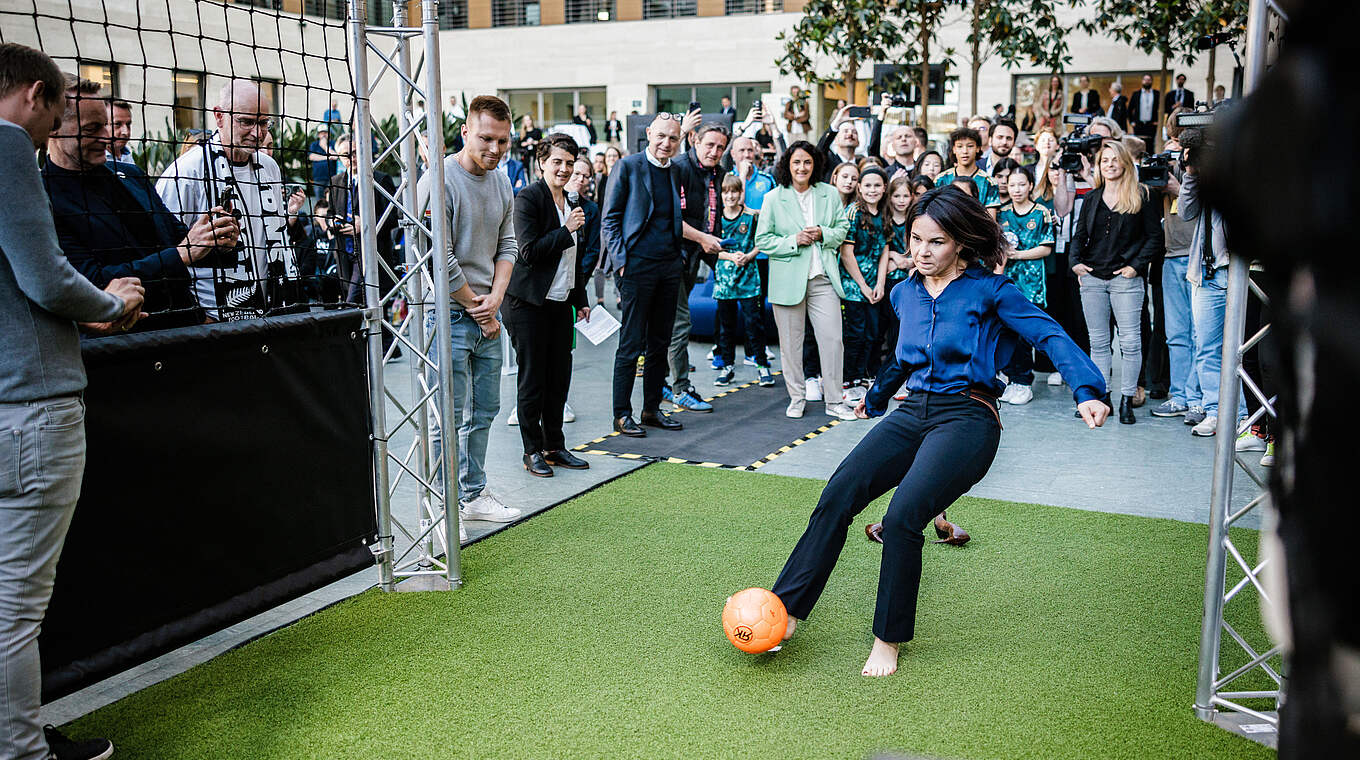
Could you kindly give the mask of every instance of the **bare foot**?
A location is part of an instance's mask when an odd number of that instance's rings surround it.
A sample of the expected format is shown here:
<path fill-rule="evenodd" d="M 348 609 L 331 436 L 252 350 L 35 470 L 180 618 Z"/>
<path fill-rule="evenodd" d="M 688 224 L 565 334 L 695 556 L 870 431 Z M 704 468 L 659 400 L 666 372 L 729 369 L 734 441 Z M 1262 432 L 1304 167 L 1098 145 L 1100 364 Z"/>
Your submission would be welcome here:
<path fill-rule="evenodd" d="M 875 637 L 872 649 L 862 671 L 863 676 L 887 676 L 896 672 L 898 660 L 898 644 L 884 642 Z"/>
<path fill-rule="evenodd" d="M 782 638 L 785 642 L 791 639 L 798 621 L 795 617 L 789 616 L 787 620 L 787 625 L 786 630 Z"/>

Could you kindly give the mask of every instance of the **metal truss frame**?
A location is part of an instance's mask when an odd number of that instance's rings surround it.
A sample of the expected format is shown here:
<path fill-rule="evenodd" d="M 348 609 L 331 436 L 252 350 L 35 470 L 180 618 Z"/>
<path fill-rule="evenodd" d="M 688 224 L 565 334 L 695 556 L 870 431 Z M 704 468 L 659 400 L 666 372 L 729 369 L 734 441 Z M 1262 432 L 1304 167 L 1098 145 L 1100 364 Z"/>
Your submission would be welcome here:
<path fill-rule="evenodd" d="M 441 422 L 452 418 L 451 374 L 450 289 L 445 253 L 449 236 L 447 217 L 437 211 L 426 218 L 418 178 L 428 190 L 428 208 L 444 209 L 444 150 L 440 92 L 437 0 L 422 0 L 419 26 L 408 25 L 406 2 L 395 1 L 392 27 L 367 26 L 367 0 L 349 0 L 348 30 L 350 59 L 356 92 L 354 139 L 367 334 L 373 458 L 379 540 L 374 549 L 383 590 L 420 590 L 449 590 L 462 585 L 458 516 L 457 435 L 449 435 L 438 445 Z M 388 75 L 396 79 L 398 100 L 387 105 L 398 114 L 398 136 L 390 141 L 376 128 L 371 109 L 373 95 Z M 378 254 L 377 233 L 392 214 L 402 233 L 404 262 L 394 269 Z M 412 525 L 393 514 L 392 503 L 404 481 L 415 485 L 417 523 Z M 390 159 L 397 163 L 396 192 L 390 194 L 374 181 L 374 167 Z M 404 402 L 387 384 L 403 382 L 410 383 L 410 400 Z M 395 452 L 388 444 L 409 429 L 412 441 Z M 377 192 L 388 204 L 381 219 L 374 212 Z M 413 66 L 412 41 L 423 45 L 422 60 Z M 392 364 L 398 347 L 407 361 L 404 371 Z M 399 314 L 403 302 L 407 311 L 395 324 L 386 318 L 389 310 Z M 424 115 L 416 113 L 415 104 L 422 99 L 429 107 Z M 387 416 L 389 406 L 399 415 L 390 425 Z M 399 533 L 405 547 L 395 544 Z"/>
<path fill-rule="evenodd" d="M 1267 398 L 1260 384 L 1244 370 L 1242 357 L 1267 335 L 1271 325 L 1263 325 L 1253 336 L 1245 337 L 1246 308 L 1250 297 L 1268 303 L 1266 295 L 1250 278 L 1250 262 L 1234 253 L 1229 262 L 1220 382 L 1218 426 L 1216 432 L 1209 523 L 1210 528 L 1195 708 L 1196 716 L 1211 722 L 1223 712 L 1238 713 L 1278 727 L 1278 710 L 1285 698 L 1286 677 L 1270 663 L 1282 653 L 1282 647 L 1267 640 L 1252 641 L 1225 619 L 1225 608 L 1237 600 L 1239 608 L 1254 594 L 1262 614 L 1274 604 L 1262 576 L 1271 559 L 1259 557 L 1255 565 L 1247 560 L 1231 538 L 1229 528 L 1251 512 L 1262 513 L 1263 531 L 1274 525 L 1274 509 L 1270 502 L 1268 483 L 1236 453 L 1236 437 L 1267 416 L 1277 420 L 1274 396 Z M 1247 91 L 1255 87 L 1265 75 L 1270 25 L 1287 23 L 1287 18 L 1272 0 L 1251 0 L 1247 31 L 1248 59 L 1245 81 Z M 1240 510 L 1232 510 L 1233 477 L 1239 467 L 1255 485 L 1256 495 Z M 1221 673 L 1221 656 L 1224 633 L 1246 654 L 1248 661 L 1226 674 Z M 1242 387 L 1259 401 L 1260 408 L 1239 426 L 1235 415 Z M 1233 690 L 1232 685 L 1250 674 L 1264 674 L 1273 688 L 1253 690 Z M 1274 710 L 1257 710 L 1242 704 L 1248 700 L 1273 700 Z M 1242 578 L 1228 588 L 1228 558 L 1242 572 Z"/>

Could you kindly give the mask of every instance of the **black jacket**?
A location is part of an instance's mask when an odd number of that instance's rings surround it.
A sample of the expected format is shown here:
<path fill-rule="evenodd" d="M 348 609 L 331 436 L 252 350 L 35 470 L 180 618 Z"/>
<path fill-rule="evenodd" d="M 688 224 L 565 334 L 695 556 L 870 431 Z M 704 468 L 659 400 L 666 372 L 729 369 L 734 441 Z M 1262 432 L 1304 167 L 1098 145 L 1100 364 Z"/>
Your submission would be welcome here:
<path fill-rule="evenodd" d="M 575 243 L 572 235 L 561 222 L 549 188 L 541 178 L 529 185 L 515 197 L 513 213 L 515 233 L 519 248 L 515 266 L 506 293 L 536 306 L 542 305 L 554 279 L 563 251 L 576 245 L 574 266 L 576 273 L 574 287 L 569 291 L 566 302 L 578 309 L 587 307 L 585 284 L 587 279 L 580 270 L 580 256 L 585 245 Z M 582 227 L 576 235 L 584 242 L 587 227 Z"/>
<path fill-rule="evenodd" d="M 1073 94 L 1070 110 L 1073 113 L 1080 113 L 1094 115 L 1100 115 L 1104 113 L 1100 96 L 1096 90 L 1092 89 L 1087 91 L 1085 96 L 1080 90 Z"/>
<path fill-rule="evenodd" d="M 157 318 L 149 324 L 138 325 L 143 329 L 201 323 L 203 317 L 191 292 L 191 278 L 177 248 L 189 230 L 165 206 L 148 177 L 135 165 L 112 161 L 84 172 L 67 171 L 48 160 L 42 171 L 59 243 L 70 264 L 97 287 L 104 288 L 114 279 L 126 277 L 141 278 L 146 291 L 144 310 L 153 315 L 171 310 L 180 316 L 168 321 Z M 208 266 L 215 257 L 211 255 L 198 266 Z"/>
<path fill-rule="evenodd" d="M 1194 92 L 1188 89 L 1179 90 L 1180 94 L 1179 100 L 1177 97 L 1177 90 L 1173 89 L 1165 94 L 1163 105 L 1165 113 L 1169 113 L 1178 106 L 1182 106 L 1188 109 L 1193 109 L 1195 105 L 1195 97 Z"/>
<path fill-rule="evenodd" d="M 1144 91 L 1140 89 L 1133 94 L 1128 100 L 1128 117 L 1131 130 L 1137 134 L 1155 134 L 1156 129 L 1160 122 L 1161 106 L 1162 98 L 1160 92 L 1155 89 L 1151 90 L 1152 96 L 1152 105 L 1151 120 L 1143 123 L 1139 118 L 1141 111 L 1141 100 Z"/>
<path fill-rule="evenodd" d="M 721 186 L 724 178 L 728 172 L 720 163 L 712 169 L 706 169 L 701 166 L 694 150 L 690 149 L 674 161 L 679 173 L 683 221 L 695 229 L 710 234 L 718 234 L 718 232 L 705 226 L 708 185 L 708 175 L 712 175 L 717 201 L 713 222 L 720 229 L 720 218 L 722 213 Z M 697 243 L 685 240 L 682 246 L 686 252 L 688 262 L 692 268 L 698 259 L 715 265 L 716 255 L 702 253 Z"/>
<path fill-rule="evenodd" d="M 1129 99 L 1122 94 L 1115 97 L 1111 102 L 1110 110 L 1108 111 L 1109 117 L 1119 125 L 1121 129 L 1128 131 L 1128 119 Z"/>
<path fill-rule="evenodd" d="M 1147 276 L 1150 263 L 1163 252 L 1164 236 L 1161 224 L 1161 204 L 1148 192 L 1138 214 L 1123 214 L 1112 211 L 1111 238 L 1112 261 L 1094 261 L 1091 255 L 1093 246 L 1092 233 L 1097 207 L 1103 204 L 1103 186 L 1084 195 L 1082 208 L 1078 215 L 1069 249 L 1069 259 L 1072 264 L 1085 264 L 1091 267 L 1094 275 L 1102 279 L 1110 279 L 1115 271 L 1126 266 L 1131 266 L 1143 277 Z"/>

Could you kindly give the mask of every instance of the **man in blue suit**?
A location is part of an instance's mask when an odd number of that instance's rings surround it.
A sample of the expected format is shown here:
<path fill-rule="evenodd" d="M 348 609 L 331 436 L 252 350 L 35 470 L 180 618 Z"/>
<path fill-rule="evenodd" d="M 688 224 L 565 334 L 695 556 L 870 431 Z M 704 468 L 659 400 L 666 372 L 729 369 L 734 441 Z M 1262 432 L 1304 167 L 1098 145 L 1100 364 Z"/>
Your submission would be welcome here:
<path fill-rule="evenodd" d="M 677 431 L 683 426 L 659 409 L 667 370 L 667 352 L 676 317 L 676 305 L 684 271 L 682 207 L 680 193 L 681 180 L 671 162 L 680 145 L 681 124 L 674 114 L 660 114 L 647 129 L 647 150 L 621 159 L 610 174 L 601 225 L 604 243 L 615 270 L 622 303 L 622 320 L 613 378 L 614 429 L 625 436 L 642 437 L 647 434 L 632 416 L 632 396 L 637 358 L 645 352 L 641 424 Z"/>
<path fill-rule="evenodd" d="M 105 159 L 111 136 L 105 104 L 93 97 L 71 98 L 67 116 L 72 124 L 48 140 L 49 155 L 42 174 L 61 248 L 73 267 L 100 289 L 117 278 L 139 277 L 146 289 L 144 310 L 151 316 L 137 324 L 139 330 L 203 323 L 204 315 L 191 292 L 191 278 L 187 267 L 221 251 L 231 253 L 240 234 L 239 224 L 230 214 L 204 215 L 188 229 L 164 205 L 147 176 L 134 165 Z M 93 83 L 83 82 L 85 89 L 94 90 Z"/>

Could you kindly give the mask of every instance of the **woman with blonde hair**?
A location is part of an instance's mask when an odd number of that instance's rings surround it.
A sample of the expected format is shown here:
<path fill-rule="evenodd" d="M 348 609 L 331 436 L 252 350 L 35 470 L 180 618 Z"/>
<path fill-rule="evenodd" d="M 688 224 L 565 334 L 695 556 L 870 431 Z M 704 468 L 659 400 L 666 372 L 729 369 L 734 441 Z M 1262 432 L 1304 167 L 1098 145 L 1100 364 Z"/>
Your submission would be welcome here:
<path fill-rule="evenodd" d="M 1112 311 L 1117 325 L 1121 357 L 1119 421 L 1124 424 L 1136 423 L 1133 402 L 1142 361 L 1140 318 L 1148 267 L 1163 245 L 1159 205 L 1149 201 L 1149 190 L 1139 183 L 1132 153 L 1118 141 L 1107 141 L 1098 154 L 1093 191 L 1087 194 L 1076 222 L 1070 246 L 1070 263 L 1078 279 L 1082 307 L 1089 333 L 1091 358 L 1103 373 L 1109 374 L 1112 358 L 1109 324 Z"/>

